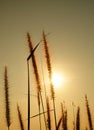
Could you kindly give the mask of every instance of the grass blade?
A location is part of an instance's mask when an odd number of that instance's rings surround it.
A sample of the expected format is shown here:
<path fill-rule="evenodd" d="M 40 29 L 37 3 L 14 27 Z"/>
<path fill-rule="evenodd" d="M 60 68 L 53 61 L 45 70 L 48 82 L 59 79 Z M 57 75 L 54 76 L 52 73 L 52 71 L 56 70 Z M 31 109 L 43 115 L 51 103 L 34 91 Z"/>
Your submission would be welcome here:
<path fill-rule="evenodd" d="M 4 80 L 5 85 L 4 83 L 5 96 L 5 100 L 6 110 L 6 120 L 8 128 L 9 129 L 11 123 L 10 120 L 10 110 L 9 97 L 9 91 L 8 80 L 8 76 L 7 72 L 8 74 L 7 70 L 7 66 L 5 66 Z"/>
<path fill-rule="evenodd" d="M 51 130 L 51 119 L 50 110 L 50 106 L 48 97 L 46 98 L 47 108 L 47 119 L 48 125 L 48 129 Z"/>
<path fill-rule="evenodd" d="M 76 130 L 80 130 L 80 107 L 77 108 L 77 109 L 76 122 Z"/>
<path fill-rule="evenodd" d="M 24 130 L 24 126 L 23 122 L 22 117 L 19 106 L 17 105 L 18 116 L 20 125 L 21 130 Z"/>

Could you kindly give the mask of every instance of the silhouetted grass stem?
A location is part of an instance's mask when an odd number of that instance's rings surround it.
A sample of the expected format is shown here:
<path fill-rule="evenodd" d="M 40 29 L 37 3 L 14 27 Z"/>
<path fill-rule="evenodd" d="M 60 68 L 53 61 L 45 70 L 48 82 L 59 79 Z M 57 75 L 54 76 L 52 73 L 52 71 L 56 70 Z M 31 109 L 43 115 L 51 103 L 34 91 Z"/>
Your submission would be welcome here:
<path fill-rule="evenodd" d="M 9 91 L 8 80 L 8 76 L 7 72 L 8 74 L 7 70 L 7 66 L 5 66 L 4 80 L 5 82 L 4 81 L 5 85 L 4 83 L 5 88 L 4 86 L 5 94 L 5 98 L 6 112 L 6 120 L 8 128 L 9 129 L 11 123 L 10 120 L 10 110 L 9 97 Z"/>
<path fill-rule="evenodd" d="M 19 106 L 17 105 L 18 116 L 20 125 L 21 130 L 24 130 L 24 126 L 23 122 L 22 117 Z"/>

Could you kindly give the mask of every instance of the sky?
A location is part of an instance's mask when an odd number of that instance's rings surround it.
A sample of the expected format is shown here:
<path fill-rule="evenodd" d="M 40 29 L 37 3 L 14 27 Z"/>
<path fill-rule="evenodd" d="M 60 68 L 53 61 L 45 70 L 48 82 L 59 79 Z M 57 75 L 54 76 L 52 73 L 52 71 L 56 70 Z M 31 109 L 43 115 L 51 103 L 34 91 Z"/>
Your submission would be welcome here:
<path fill-rule="evenodd" d="M 46 34 L 49 33 L 47 37 L 51 58 L 53 71 L 63 75 L 66 81 L 55 91 L 56 95 L 56 102 L 58 118 L 61 112 L 60 107 L 60 103 L 64 101 L 68 110 L 69 119 L 71 119 L 71 123 L 69 123 L 69 128 L 72 129 L 73 113 L 72 101 L 75 105 L 75 114 L 78 105 L 81 106 L 81 119 L 83 123 L 84 121 L 83 119 L 86 114 L 85 111 L 85 104 L 84 95 L 87 94 L 91 109 L 93 118 L 94 120 L 94 97 L 93 99 L 94 91 L 94 33 L 94 0 L 81 0 L 77 1 L 71 0 L 50 0 L 27 0 L 29 1 L 23 0 L 16 1 L 12 0 L 6 1 L 8 0 L 0 0 L 0 103 L 0 112 L 2 116 L 0 118 L 0 129 L 7 129 L 5 120 L 5 116 L 4 85 L 4 66 L 7 65 L 8 67 L 8 72 L 10 92 L 11 115 L 12 121 L 10 129 L 20 129 L 19 124 L 17 120 L 17 115 L 16 104 L 18 103 L 21 109 L 22 114 L 24 120 L 25 128 L 27 128 L 27 96 L 27 66 L 26 59 L 29 55 L 27 39 L 26 35 L 28 31 L 31 36 L 34 46 L 42 39 L 42 31 L 44 30 Z M 47 74 L 45 66 L 45 62 L 42 43 L 41 43 L 36 52 L 36 56 L 40 74 L 41 75 L 42 85 L 43 83 L 42 68 L 45 75 L 45 81 L 46 83 Z M 32 106 L 36 106 L 31 108 L 31 116 L 37 113 L 37 101 L 35 97 L 31 96 Z M 35 95 L 35 88 L 34 90 L 36 84 L 34 80 L 34 76 L 33 71 L 31 65 L 31 93 Z M 33 129 L 38 129 L 34 122 L 38 119 L 32 119 L 31 122 L 32 126 L 30 127 Z M 81 125 L 82 128 L 85 128 L 85 125 Z"/>

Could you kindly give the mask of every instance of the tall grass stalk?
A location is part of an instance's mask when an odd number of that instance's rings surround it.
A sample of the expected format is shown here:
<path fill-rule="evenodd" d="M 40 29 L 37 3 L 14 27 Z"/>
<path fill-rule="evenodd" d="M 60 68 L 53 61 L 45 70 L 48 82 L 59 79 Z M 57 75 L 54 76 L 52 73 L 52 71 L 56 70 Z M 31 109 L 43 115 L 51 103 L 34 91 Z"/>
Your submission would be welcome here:
<path fill-rule="evenodd" d="M 5 99 L 6 113 L 6 121 L 8 129 L 9 130 L 10 124 L 11 124 L 10 117 L 10 107 L 9 96 L 9 92 L 8 79 L 8 75 L 7 66 L 5 66 L 4 79 L 4 85 L 5 95 Z"/>
<path fill-rule="evenodd" d="M 50 106 L 48 97 L 46 98 L 47 108 L 47 119 L 48 125 L 48 129 L 51 130 L 51 119 L 50 110 Z"/>
<path fill-rule="evenodd" d="M 43 112 L 44 114 L 44 119 L 46 130 L 47 130 L 46 119 L 44 111 L 44 106 L 41 92 L 41 85 L 38 71 L 36 60 L 34 53 L 31 58 L 32 58 L 32 63 L 35 76 L 35 78 L 37 85 L 37 93 L 38 101 L 39 113 L 40 113 L 40 106 L 39 102 L 41 102 L 39 100 L 41 100 Z M 31 53 L 33 49 L 33 45 L 31 41 L 31 38 L 29 33 L 27 33 L 28 43 L 30 53 Z M 39 116 L 40 128 L 41 130 L 41 119 Z M 38 115 L 40 116 L 40 114 Z"/>
<path fill-rule="evenodd" d="M 46 130 L 47 130 L 47 125 L 45 113 L 43 101 L 41 91 L 40 93 L 40 97 L 42 105 L 43 112 L 45 125 Z"/>
<path fill-rule="evenodd" d="M 64 123 L 64 108 L 63 103 L 61 103 L 61 107 L 62 117 L 62 128 L 65 128 L 63 127 Z"/>
<path fill-rule="evenodd" d="M 65 121 L 64 130 L 68 130 L 67 119 L 68 119 L 67 116 L 67 109 L 65 112 L 65 120 L 64 118 Z"/>
<path fill-rule="evenodd" d="M 57 129 L 55 130 L 59 130 L 60 126 L 60 125 L 62 122 L 63 117 L 61 116 L 57 124 Z"/>
<path fill-rule="evenodd" d="M 21 115 L 20 109 L 17 103 L 17 108 L 19 121 L 21 130 L 24 130 L 24 126 L 22 118 L 22 113 Z"/>
<path fill-rule="evenodd" d="M 75 130 L 75 113 L 74 109 L 75 105 L 73 101 L 72 103 L 73 111 L 73 130 Z"/>
<path fill-rule="evenodd" d="M 40 114 L 40 94 L 37 94 L 38 98 L 38 101 L 39 113 Z M 41 130 L 42 126 L 41 125 L 41 117 L 39 114 L 39 118 L 40 130 Z"/>
<path fill-rule="evenodd" d="M 39 45 L 41 43 L 39 42 L 35 47 L 27 58 L 27 63 L 28 77 L 28 130 L 30 130 L 30 82 L 29 69 L 29 61 L 31 58 L 33 54 Z"/>
<path fill-rule="evenodd" d="M 39 116 L 39 114 L 35 114 L 37 115 L 33 115 L 32 117 L 29 118 L 34 118 L 38 116 Z M 47 113 L 47 111 L 43 112 L 41 112 L 40 115 L 44 115 L 42 114 Z M 52 112 L 54 110 L 52 109 L 49 111 Z"/>
<path fill-rule="evenodd" d="M 68 130 L 67 121 L 67 111 L 64 107 L 62 103 L 61 105 L 62 117 L 62 126 L 63 130 Z"/>
<path fill-rule="evenodd" d="M 80 107 L 77 108 L 76 121 L 76 130 L 80 130 Z"/>
<path fill-rule="evenodd" d="M 30 130 L 30 82 L 29 69 L 29 60 L 27 60 L 27 64 L 28 76 L 28 130 Z"/>
<path fill-rule="evenodd" d="M 85 95 L 86 106 L 88 119 L 89 126 L 90 130 L 93 130 L 93 126 L 91 114 L 89 105 L 87 97 L 87 95 Z"/>
<path fill-rule="evenodd" d="M 55 128 L 57 128 L 57 124 L 56 115 L 55 102 L 55 96 L 54 87 L 52 83 L 52 71 L 51 62 L 49 50 L 48 45 L 45 34 L 43 31 L 43 36 L 44 48 L 46 60 L 48 72 L 49 74 L 49 79 L 51 92 L 51 97 L 53 101 L 54 114 L 55 124 Z"/>

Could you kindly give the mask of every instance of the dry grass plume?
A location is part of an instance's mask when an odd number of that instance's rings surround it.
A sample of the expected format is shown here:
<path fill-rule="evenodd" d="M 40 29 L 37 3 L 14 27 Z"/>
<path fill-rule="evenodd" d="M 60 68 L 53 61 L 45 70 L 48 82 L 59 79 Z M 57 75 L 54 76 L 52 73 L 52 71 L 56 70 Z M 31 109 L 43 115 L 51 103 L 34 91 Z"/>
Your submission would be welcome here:
<path fill-rule="evenodd" d="M 93 127 L 91 114 L 89 105 L 87 97 L 87 95 L 85 95 L 86 106 L 88 119 L 89 126 L 90 130 L 93 130 Z"/>
<path fill-rule="evenodd" d="M 49 50 L 48 45 L 46 38 L 46 36 L 44 32 L 43 33 L 43 41 L 44 45 L 43 43 L 44 47 L 44 48 L 46 60 L 47 67 L 49 75 L 49 79 L 51 92 L 51 98 L 53 101 L 54 114 L 55 124 L 55 128 L 57 128 L 57 124 L 56 115 L 55 102 L 55 94 L 54 87 L 52 81 L 52 71 L 51 62 Z"/>

